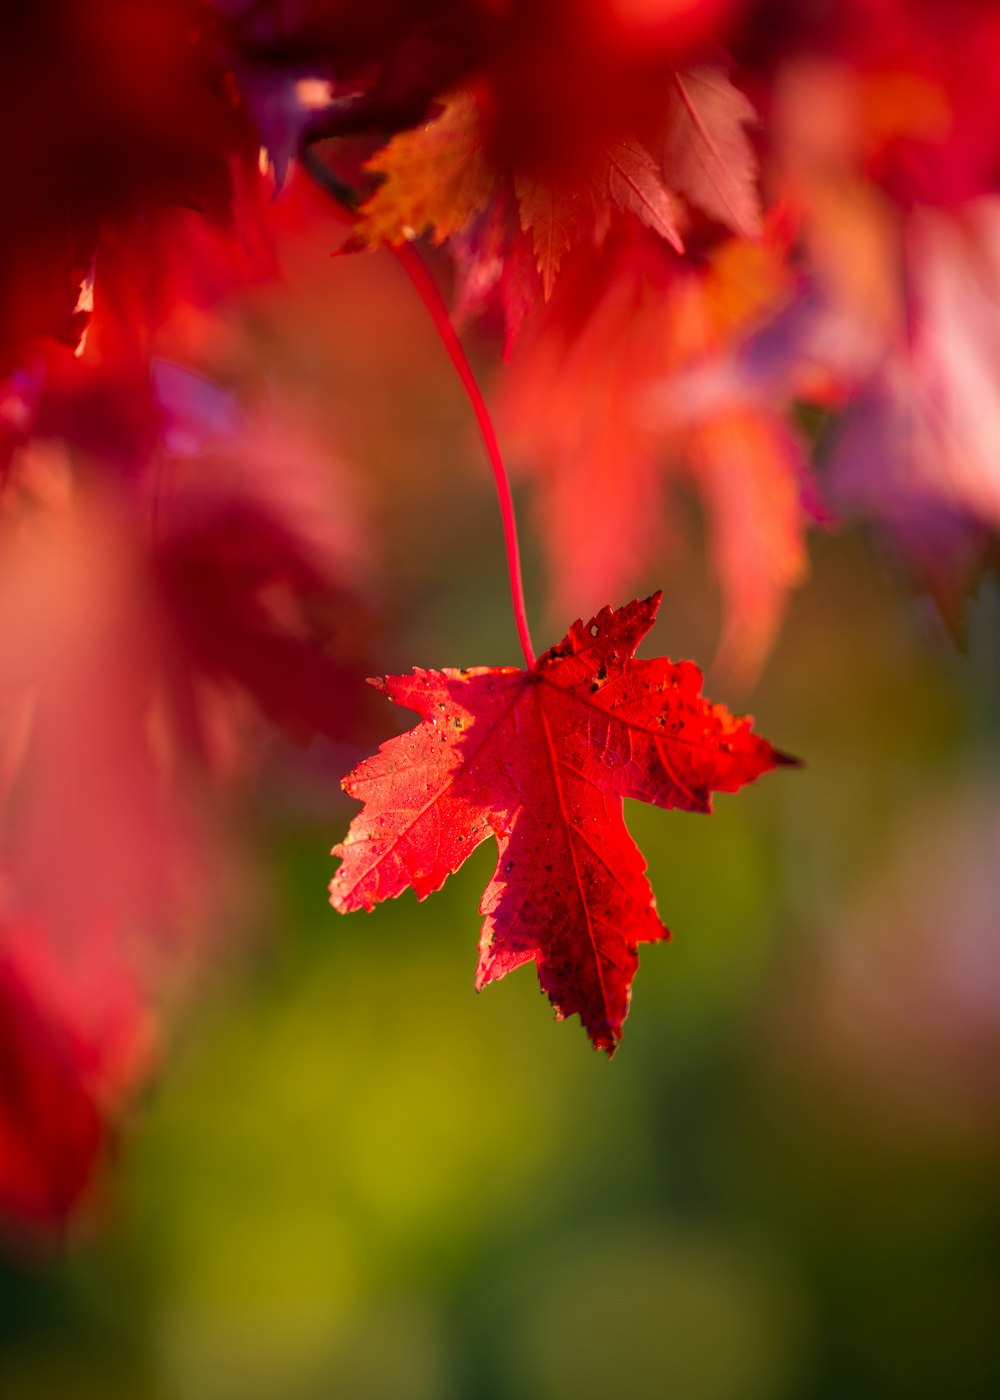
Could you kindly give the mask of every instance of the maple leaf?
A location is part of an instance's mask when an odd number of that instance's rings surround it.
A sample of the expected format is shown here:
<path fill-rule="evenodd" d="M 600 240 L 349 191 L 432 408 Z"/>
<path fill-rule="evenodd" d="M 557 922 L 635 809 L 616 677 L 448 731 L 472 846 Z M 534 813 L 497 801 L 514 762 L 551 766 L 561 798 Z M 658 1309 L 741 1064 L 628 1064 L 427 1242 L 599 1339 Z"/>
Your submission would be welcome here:
<path fill-rule="evenodd" d="M 416 130 L 399 133 L 367 163 L 367 169 L 384 177 L 384 181 L 364 204 L 351 240 L 352 247 L 375 248 L 382 243 L 401 244 L 430 229 L 435 244 L 464 227 L 471 215 L 487 201 L 498 176 L 483 147 L 484 136 L 474 93 L 462 90 L 447 99 L 439 116 Z"/>
<path fill-rule="evenodd" d="M 678 252 L 684 252 L 684 244 L 678 227 L 676 202 L 664 184 L 656 163 L 646 147 L 631 137 L 607 143 L 602 153 L 602 167 L 597 187 L 611 205 L 623 212 L 630 212 L 663 238 Z"/>
<path fill-rule="evenodd" d="M 712 791 L 733 791 L 779 764 L 793 762 L 751 731 L 751 722 L 701 697 L 701 674 L 692 663 L 634 659 L 635 649 L 653 624 L 661 594 L 617 610 L 605 607 L 586 626 L 580 621 L 528 671 L 508 667 L 423 671 L 375 682 L 395 702 L 422 715 L 419 727 L 387 742 L 342 781 L 346 791 L 366 804 L 333 854 L 343 859 L 330 885 L 331 903 L 342 912 L 368 908 L 411 887 L 421 899 L 439 888 L 481 842 L 492 834 L 499 845 L 497 867 L 480 904 L 484 919 L 476 984 L 478 989 L 531 959 L 559 1018 L 578 1013 L 595 1047 L 613 1052 L 621 1035 L 640 943 L 665 938 L 642 858 L 623 823 L 624 796 L 669 808 L 709 812 Z"/>
<path fill-rule="evenodd" d="M 579 190 L 536 175 L 515 175 L 514 182 L 520 226 L 524 233 L 530 233 L 538 272 L 541 276 L 545 301 L 550 298 L 563 257 L 579 239 L 581 224 L 588 213 L 592 219 L 592 210 L 584 204 Z"/>
<path fill-rule="evenodd" d="M 757 161 L 745 127 L 755 124 L 758 116 L 748 98 L 730 82 L 723 68 L 708 66 L 674 74 L 676 98 L 669 120 L 662 149 L 662 166 L 670 186 L 734 232 L 755 238 L 761 232 L 762 222 L 757 180 Z"/>
<path fill-rule="evenodd" d="M 428 231 L 436 246 L 465 233 L 476 214 L 486 214 L 487 248 L 480 251 L 483 265 L 491 267 L 490 284 L 496 285 L 507 257 L 513 255 L 519 232 L 529 235 L 544 297 L 548 301 L 565 254 L 578 245 L 603 243 L 613 211 L 633 214 L 679 252 L 684 252 L 678 200 L 664 182 L 658 161 L 644 144 L 628 133 L 599 143 L 578 158 L 572 177 L 549 168 L 515 165 L 497 155 L 496 136 L 484 112 L 484 99 L 469 87 L 448 95 L 439 114 L 416 130 L 399 133 L 368 161 L 366 169 L 384 179 L 364 203 L 345 248 L 353 251 L 409 241 Z M 468 273 L 474 284 L 481 276 L 480 258 L 459 243 L 455 247 L 460 263 L 471 256 L 475 267 Z M 518 218 L 510 219 L 511 188 Z"/>

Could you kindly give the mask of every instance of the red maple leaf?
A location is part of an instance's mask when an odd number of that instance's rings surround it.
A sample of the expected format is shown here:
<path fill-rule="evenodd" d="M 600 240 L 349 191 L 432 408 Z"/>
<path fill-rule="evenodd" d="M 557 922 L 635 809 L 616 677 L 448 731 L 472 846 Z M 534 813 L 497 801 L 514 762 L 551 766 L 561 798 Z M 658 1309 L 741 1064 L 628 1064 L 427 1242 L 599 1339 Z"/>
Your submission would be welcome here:
<path fill-rule="evenodd" d="M 535 109 L 519 83 L 510 88 L 500 74 L 486 75 L 442 95 L 440 110 L 417 128 L 398 132 L 365 166 L 380 182 L 363 202 L 345 251 L 400 245 L 427 232 L 436 245 L 447 243 L 457 265 L 459 313 L 484 312 L 492 302 L 504 312 L 509 350 L 527 310 L 551 298 L 565 260 L 576 250 L 597 259 L 607 236 L 623 215 L 633 216 L 676 252 L 683 255 L 692 228 L 698 245 L 716 237 L 715 224 L 752 239 L 762 231 L 757 160 L 746 129 L 757 121 L 752 102 L 730 81 L 725 67 L 714 63 L 682 71 L 666 67 L 648 91 L 641 82 L 632 98 L 597 104 L 599 117 L 565 121 L 580 97 L 553 102 L 551 93 Z M 512 104 L 513 89 L 522 101 Z"/>
<path fill-rule="evenodd" d="M 712 791 L 733 791 L 789 758 L 752 732 L 750 718 L 737 718 L 701 697 L 701 674 L 692 663 L 634 659 L 636 648 L 653 623 L 661 594 L 614 611 L 607 606 L 585 626 L 581 620 L 528 671 L 500 666 L 424 671 L 376 682 L 394 702 L 418 712 L 424 720 L 416 729 L 388 741 L 344 779 L 343 788 L 366 802 L 343 843 L 333 850 L 343 860 L 331 883 L 331 902 L 343 913 L 374 904 L 412 887 L 420 899 L 439 888 L 481 842 L 493 834 L 499 847 L 497 868 L 484 894 L 477 989 L 534 958 L 541 983 L 560 1018 L 578 1013 L 595 1046 L 612 1054 L 621 1036 L 639 944 L 668 936 L 657 914 L 643 859 L 624 825 L 622 798 L 636 798 L 667 808 L 709 812 Z"/>

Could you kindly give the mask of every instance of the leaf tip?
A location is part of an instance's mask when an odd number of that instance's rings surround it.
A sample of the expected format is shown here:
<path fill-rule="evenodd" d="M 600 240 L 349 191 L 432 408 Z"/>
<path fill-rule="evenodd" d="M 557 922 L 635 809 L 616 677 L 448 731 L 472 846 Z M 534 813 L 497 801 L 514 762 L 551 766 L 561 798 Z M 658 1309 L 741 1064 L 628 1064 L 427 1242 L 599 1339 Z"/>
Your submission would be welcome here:
<path fill-rule="evenodd" d="M 585 1028 L 593 1048 L 596 1052 L 605 1054 L 610 1062 L 614 1058 L 622 1040 L 621 1028 L 616 1029 L 606 1022 L 594 1028 L 587 1026 Z"/>
<path fill-rule="evenodd" d="M 338 875 L 334 874 L 328 885 L 329 904 L 339 913 L 345 913 L 349 912 L 346 899 L 338 887 Z M 331 853 L 335 856 L 339 856 L 340 852 L 339 847 L 335 847 Z"/>

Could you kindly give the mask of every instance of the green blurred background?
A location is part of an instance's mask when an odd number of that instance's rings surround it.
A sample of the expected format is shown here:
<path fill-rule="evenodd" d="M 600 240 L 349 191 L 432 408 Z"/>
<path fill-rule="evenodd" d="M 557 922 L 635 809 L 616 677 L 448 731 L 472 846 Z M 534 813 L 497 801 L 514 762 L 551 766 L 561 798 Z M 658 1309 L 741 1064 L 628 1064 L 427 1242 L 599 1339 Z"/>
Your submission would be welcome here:
<path fill-rule="evenodd" d="M 281 754 L 246 822 L 256 908 L 238 916 L 250 955 L 230 958 L 178 1034 L 161 1080 L 141 1105 L 97 1208 L 61 1248 L 10 1240 L 0 1248 L 0 1397 L 81 1400 L 606 1400 L 610 1396 L 688 1400 L 968 1400 L 1000 1394 L 1000 744 L 1000 592 L 988 581 L 969 607 L 960 644 L 898 583 L 871 541 L 848 530 L 813 537 L 811 578 L 795 597 L 772 660 L 752 695 L 730 694 L 709 676 L 711 696 L 753 711 L 764 734 L 807 762 L 719 803 L 711 819 L 627 805 L 672 942 L 644 950 L 623 1045 L 612 1064 L 592 1052 L 578 1023 L 556 1024 L 529 968 L 477 997 L 472 990 L 480 893 L 493 868 L 490 845 L 424 905 L 408 896 L 371 914 L 339 918 L 326 905 L 330 844 L 342 837 L 354 808 L 335 785 L 352 754 Z M 330 259 L 328 230 L 307 218 L 284 231 L 285 282 L 238 307 L 206 353 L 235 382 L 265 376 L 342 459 L 343 496 L 369 533 L 371 575 L 385 614 L 381 665 L 517 663 L 496 508 L 466 407 L 419 304 L 390 258 Z M 645 653 L 710 659 L 717 641 L 718 599 L 693 509 L 684 549 L 634 591 L 665 587 L 664 608 Z M 543 571 L 522 496 L 535 642 L 549 645 L 571 619 L 543 631 Z M 479 347 L 486 382 L 498 371 L 486 343 Z"/>

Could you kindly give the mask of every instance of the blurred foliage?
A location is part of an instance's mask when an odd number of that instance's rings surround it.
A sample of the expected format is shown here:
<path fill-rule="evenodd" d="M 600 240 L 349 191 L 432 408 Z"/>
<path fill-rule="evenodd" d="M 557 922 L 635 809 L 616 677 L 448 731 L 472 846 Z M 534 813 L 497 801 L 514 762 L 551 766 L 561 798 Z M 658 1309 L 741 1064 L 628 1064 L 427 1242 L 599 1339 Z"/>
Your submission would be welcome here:
<path fill-rule="evenodd" d="M 815 538 L 812 579 L 799 594 L 752 706 L 763 732 L 807 762 L 730 799 L 709 819 L 627 806 L 673 941 L 644 951 L 624 1043 L 612 1065 L 590 1050 L 577 1024 L 556 1025 L 529 969 L 476 997 L 472 992 L 479 896 L 494 857 L 485 847 L 425 905 L 406 897 L 367 916 L 338 919 L 325 904 L 329 845 L 343 834 L 352 806 L 335 790 L 341 755 L 290 756 L 252 814 L 262 889 L 256 959 L 220 976 L 141 1111 L 102 1201 L 64 1249 L 8 1240 L 0 1264 L 0 1395 L 78 1400 L 592 1400 L 610 1395 L 712 1400 L 984 1400 L 1000 1391 L 1000 1210 L 995 1185 L 1000 1145 L 998 881 L 1000 593 L 985 582 L 957 646 L 854 535 Z M 359 463 L 386 591 L 386 667 L 515 661 L 498 524 L 462 402 L 433 336 L 396 268 L 378 258 L 330 263 L 321 227 L 290 236 L 286 285 L 249 303 L 224 353 L 259 359 L 278 384 L 304 395 L 338 448 Z M 719 604 L 699 562 L 696 522 L 685 558 L 664 563 L 666 602 L 650 644 L 657 653 L 712 656 Z"/>

